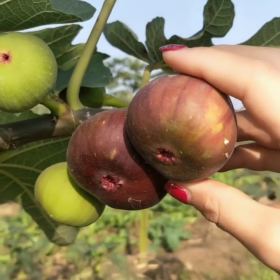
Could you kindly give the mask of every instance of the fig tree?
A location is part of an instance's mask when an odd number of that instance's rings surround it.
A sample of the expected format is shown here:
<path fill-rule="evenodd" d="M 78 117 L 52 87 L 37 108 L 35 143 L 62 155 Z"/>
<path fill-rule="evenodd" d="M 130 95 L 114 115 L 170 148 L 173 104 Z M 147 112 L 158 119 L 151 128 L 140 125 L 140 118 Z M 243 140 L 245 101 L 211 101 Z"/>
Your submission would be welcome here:
<path fill-rule="evenodd" d="M 128 108 L 127 119 L 125 127 L 131 142 L 142 157 L 153 167 L 170 180 L 181 181 L 196 181 L 209 177 L 219 170 L 229 160 L 235 146 L 237 137 L 237 130 L 235 114 L 230 98 L 203 80 L 183 74 L 176 74 L 172 75 L 165 75 L 153 80 L 138 91 L 132 100 Z"/>
<path fill-rule="evenodd" d="M 53 165 L 45 169 L 38 177 L 35 184 L 35 199 L 41 206 L 46 213 L 56 222 L 67 225 L 77 227 L 85 227 L 97 221 L 102 214 L 105 208 L 105 205 L 95 198 L 80 188 L 70 175 L 68 169 L 66 162 L 62 162 Z"/>
<path fill-rule="evenodd" d="M 145 163 L 144 159 L 139 155 L 129 140 L 125 130 L 124 125 L 126 119 L 127 109 L 123 109 L 113 109 L 104 111 L 93 116 L 78 126 L 70 140 L 67 152 L 67 160 L 71 174 L 77 183 L 84 189 L 96 197 L 105 204 L 113 208 L 127 210 L 138 210 L 151 207 L 160 202 L 165 195 L 164 185 L 168 180 L 153 168 Z"/>
<path fill-rule="evenodd" d="M 12 32 L 10 33 L 4 33 L 0 35 L 0 110 L 12 113 L 19 113 L 30 109 L 43 101 L 47 94 L 51 93 L 57 78 L 57 65 L 55 57 L 52 51 L 44 41 L 37 37 L 28 33 Z"/>

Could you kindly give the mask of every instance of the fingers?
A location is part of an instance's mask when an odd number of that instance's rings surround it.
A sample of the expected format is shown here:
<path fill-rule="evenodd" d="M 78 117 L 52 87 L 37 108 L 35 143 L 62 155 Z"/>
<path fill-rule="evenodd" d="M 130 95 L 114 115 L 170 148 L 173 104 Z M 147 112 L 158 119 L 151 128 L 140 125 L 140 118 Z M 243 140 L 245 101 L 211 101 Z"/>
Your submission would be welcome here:
<path fill-rule="evenodd" d="M 278 150 L 266 148 L 255 143 L 250 143 L 252 144 L 243 145 L 236 147 L 231 157 L 225 165 L 220 171 L 221 172 L 227 171 L 233 169 L 244 168 L 257 171 L 265 171 L 280 172 L 280 151 Z"/>
<path fill-rule="evenodd" d="M 214 223 L 219 227 L 233 236 L 237 239 L 253 253 L 259 259 L 274 270 L 280 271 L 280 264 L 279 260 L 280 254 L 280 245 L 279 241 L 280 231 L 280 213 L 279 209 L 274 208 L 263 205 L 253 200 L 242 192 L 221 182 L 207 179 L 193 184 L 184 184 L 180 183 L 176 185 L 169 183 L 165 187 L 169 194 L 181 201 L 185 201 L 188 195 L 188 204 L 192 205 L 202 213 L 207 220 Z"/>
<path fill-rule="evenodd" d="M 265 131 L 263 129 L 257 121 L 250 114 L 247 110 L 245 110 L 236 113 L 237 124 L 238 132 L 237 142 L 252 140 L 257 142 L 262 145 L 266 147 L 273 148 L 277 149 L 279 146 L 279 142 L 274 139 L 272 139 L 270 135 Z"/>
<path fill-rule="evenodd" d="M 196 48 L 184 49 L 173 51 L 165 51 L 163 55 L 165 62 L 176 71 L 194 76 L 205 80 L 222 91 L 242 101 L 245 107 L 256 120 L 261 123 L 263 128 L 267 130 L 273 136 L 280 141 L 280 129 L 274 129 L 279 126 L 280 112 L 280 73 L 268 63 L 262 62 L 256 59 L 251 58 L 213 48 L 201 47 Z"/>
<path fill-rule="evenodd" d="M 239 45 L 217 45 L 212 47 L 213 48 L 218 49 L 224 51 L 230 52 L 247 57 L 260 60 L 269 63 L 273 66 L 279 70 L 280 70 L 280 61 L 275 58 L 280 56 L 280 51 L 278 48 L 268 47 L 253 46 Z"/>

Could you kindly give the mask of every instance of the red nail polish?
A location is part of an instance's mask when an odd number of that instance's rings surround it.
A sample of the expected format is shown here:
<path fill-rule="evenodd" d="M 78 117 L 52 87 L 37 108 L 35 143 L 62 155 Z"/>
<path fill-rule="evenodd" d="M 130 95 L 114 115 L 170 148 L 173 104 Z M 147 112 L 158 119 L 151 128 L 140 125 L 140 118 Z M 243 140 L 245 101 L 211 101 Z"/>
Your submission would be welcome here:
<path fill-rule="evenodd" d="M 188 47 L 184 45 L 173 44 L 169 44 L 171 45 L 166 45 L 159 48 L 159 49 L 161 52 L 172 51 L 183 49 Z"/>
<path fill-rule="evenodd" d="M 165 186 L 165 190 L 173 197 L 179 201 L 185 204 L 188 204 L 189 196 L 189 192 L 181 187 L 171 182 L 168 182 Z"/>

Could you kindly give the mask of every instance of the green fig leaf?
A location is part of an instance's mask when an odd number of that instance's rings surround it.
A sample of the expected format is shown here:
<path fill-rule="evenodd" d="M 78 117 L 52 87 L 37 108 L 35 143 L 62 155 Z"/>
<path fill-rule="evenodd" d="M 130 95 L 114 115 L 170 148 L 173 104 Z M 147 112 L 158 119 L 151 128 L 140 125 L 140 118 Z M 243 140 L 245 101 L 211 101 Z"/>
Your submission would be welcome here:
<path fill-rule="evenodd" d="M 42 39 L 46 43 L 47 43 L 52 50 L 56 58 L 58 65 L 60 68 L 68 64 L 68 69 L 74 66 L 79 58 L 84 48 L 84 44 L 72 45 L 72 42 L 78 34 L 82 28 L 80 25 L 69 25 L 65 26 L 61 26 L 56 28 L 49 28 L 42 30 L 32 32 L 28 32 Z"/>
<path fill-rule="evenodd" d="M 115 21 L 115 22 L 107 24 L 103 32 L 105 37 L 110 44 L 115 47 L 122 51 L 139 59 L 149 63 L 150 59 L 148 53 L 144 44 L 138 41 L 138 38 L 136 34 L 131 30 L 123 23 L 119 21 Z"/>
<path fill-rule="evenodd" d="M 82 86 L 94 88 L 95 87 L 102 87 L 106 86 L 110 82 L 112 75 L 110 69 L 106 67 L 103 63 L 103 60 L 101 55 L 97 53 L 95 53 L 92 57 L 86 73 L 84 77 L 82 82 Z M 56 91 L 59 92 L 61 91 L 68 86 L 69 81 L 74 70 L 74 67 L 66 71 L 59 70 L 58 75 L 56 87 Z"/>
<path fill-rule="evenodd" d="M 86 2 L 74 0 L 42 0 L 38 1 L 34 0 L 14 0 L 12 1 L 0 0 L 0 32 L 18 31 L 51 24 L 61 24 L 79 22 L 83 22 L 92 18 L 96 10 L 93 6 Z"/>
<path fill-rule="evenodd" d="M 44 232 L 49 239 L 51 241 L 58 245 L 63 246 L 74 243 L 75 240 L 78 233 L 78 229 L 63 225 L 60 225 L 51 220 L 35 200 L 34 193 L 34 186 L 37 178 L 44 169 L 55 163 L 66 161 L 66 152 L 69 140 L 64 138 L 65 139 L 46 140 L 37 142 L 23 146 L 14 151 L 0 152 L 0 204 L 13 201 L 21 205 L 23 208 L 32 218 Z"/>
<path fill-rule="evenodd" d="M 35 114 L 31 111 L 26 111 L 18 114 L 14 114 L 1 111 L 0 112 L 0 127 L 1 129 L 1 124 L 3 124 L 17 122 L 29 119 L 33 119 L 39 116 Z"/>
<path fill-rule="evenodd" d="M 87 19 L 93 18 L 92 17 L 96 10 L 92 5 L 85 1 L 69 0 L 50 0 L 51 6 L 52 4 L 53 9 L 68 15 L 74 15 L 84 20 L 89 20 Z"/>
<path fill-rule="evenodd" d="M 203 15 L 204 17 L 204 27 L 203 29 L 214 37 L 224 37 L 229 31 L 232 27 L 234 19 L 235 14 L 234 9 L 234 5 L 231 0 L 222 0 L 224 1 L 216 0 L 209 0 L 205 6 Z"/>
<path fill-rule="evenodd" d="M 30 32 L 29 33 L 38 37 L 42 39 L 46 43 L 47 43 L 52 50 L 56 58 L 59 68 L 64 71 L 68 70 L 75 66 L 84 48 L 85 44 L 72 45 L 72 42 L 78 34 L 82 28 L 80 25 L 76 25 L 72 25 L 62 26 L 55 28 L 49 28 L 42 30 Z M 97 52 L 97 50 L 94 52 L 100 54 L 103 60 L 107 59 L 109 56 L 108 54 Z"/>
<path fill-rule="evenodd" d="M 165 45 L 167 44 L 167 40 L 164 33 L 165 20 L 161 17 L 157 17 L 147 24 L 146 29 L 146 45 L 149 51 L 150 56 L 154 61 L 155 62 L 162 62 L 163 60 L 161 52 L 159 50 L 160 47 Z"/>
<path fill-rule="evenodd" d="M 203 17 L 204 15 L 204 21 L 202 30 L 198 32 L 190 38 L 183 38 L 176 35 L 172 36 L 168 41 L 168 44 L 181 44 L 185 45 L 189 47 L 208 46 L 213 46 L 212 38 L 224 37 L 233 26 L 233 21 L 235 16 L 234 5 L 231 0 L 222 0 L 224 1 L 216 0 L 209 0 L 206 4 L 204 8 Z"/>
<path fill-rule="evenodd" d="M 97 51 L 97 50 L 96 48 L 96 53 L 97 53 L 101 56 L 103 60 L 105 60 L 111 57 L 107 54 Z"/>
<path fill-rule="evenodd" d="M 240 44 L 243 45 L 259 46 L 268 47 L 279 47 L 280 45 L 280 18 L 275 18 L 265 24 L 258 30 L 256 34 L 254 34 L 250 39 Z"/>

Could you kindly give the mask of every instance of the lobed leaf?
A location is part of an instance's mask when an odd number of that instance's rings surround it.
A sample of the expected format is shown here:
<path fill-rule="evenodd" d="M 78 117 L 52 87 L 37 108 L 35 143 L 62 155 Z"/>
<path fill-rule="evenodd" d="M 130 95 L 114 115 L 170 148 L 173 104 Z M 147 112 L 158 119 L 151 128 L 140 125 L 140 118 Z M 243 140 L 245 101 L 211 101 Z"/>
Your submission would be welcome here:
<path fill-rule="evenodd" d="M 110 82 L 112 75 L 110 69 L 103 65 L 103 56 L 97 53 L 93 55 L 85 75 L 82 82 L 82 86 L 87 87 L 102 87 L 106 86 Z M 59 70 L 58 75 L 56 87 L 56 91 L 59 92 L 65 88 L 66 88 L 69 83 L 72 74 L 74 70 L 74 66 L 72 68 L 66 71 Z"/>
<path fill-rule="evenodd" d="M 127 26 L 123 23 L 119 21 L 118 21 L 111 23 L 107 24 L 103 32 L 105 37 L 109 43 L 113 46 L 126 53 L 133 56 L 146 62 L 149 62 L 149 58 L 148 53 L 143 43 L 139 42 L 137 36 L 130 30 L 128 26 Z"/>
<path fill-rule="evenodd" d="M 280 18 L 275 18 L 265 24 L 260 28 L 256 34 L 254 34 L 250 39 L 240 44 L 243 45 L 259 46 L 268 47 L 279 47 L 280 45 Z"/>
<path fill-rule="evenodd" d="M 4 152 L 0 152 L 0 204 L 12 201 L 20 204 L 23 208 L 34 220 L 44 232 L 51 241 L 58 245 L 65 245 L 72 244 L 75 240 L 79 229 L 57 224 L 50 219 L 36 202 L 34 196 L 34 185 L 37 178 L 44 169 L 51 165 L 59 162 L 66 161 L 66 151 L 69 139 L 57 139 L 55 140 L 46 140 L 26 145 L 16 150 Z M 0 123 L 10 123 L 38 117 L 38 116 L 31 111 L 27 111 L 20 114 L 12 114 L 0 111 Z"/>
<path fill-rule="evenodd" d="M 20 204 L 23 208 L 32 218 L 44 232 L 49 239 L 56 244 L 62 246 L 72 244 L 75 240 L 79 230 L 72 227 L 58 224 L 51 220 L 35 200 L 34 193 L 34 186 L 37 178 L 44 169 L 55 163 L 66 161 L 66 151 L 69 139 L 60 139 L 39 141 L 31 144 L 26 145 L 16 150 L 4 152 L 0 153 L 0 203 L 4 203 L 12 201 Z"/>
<path fill-rule="evenodd" d="M 89 19 L 92 17 L 96 10 L 92 5 L 85 1 L 69 0 L 50 0 L 51 6 L 52 4 L 53 9 L 68 15 L 74 15 L 78 17 L 84 21 Z"/>
<path fill-rule="evenodd" d="M 67 87 L 75 66 L 82 53 L 85 44 L 72 45 L 72 41 L 78 34 L 82 27 L 78 25 L 70 25 L 54 28 L 50 28 L 30 33 L 40 38 L 46 42 L 52 50 L 56 58 L 59 68 L 56 89 L 58 92 Z M 96 51 L 93 56 L 89 65 L 85 76 L 83 80 L 83 86 L 92 87 L 100 87 L 105 86 L 109 83 L 112 76 L 110 69 L 104 66 L 103 61 L 108 55 Z"/>
<path fill-rule="evenodd" d="M 183 38 L 176 35 L 172 36 L 168 41 L 169 44 L 181 44 L 185 45 L 189 47 L 208 46 L 213 46 L 212 38 L 224 37 L 232 27 L 235 14 L 234 6 L 231 0 L 209 0 L 205 5 L 203 14 L 204 20 L 203 26 L 202 30 L 198 32 L 190 38 Z"/>
<path fill-rule="evenodd" d="M 26 111 L 19 114 L 14 114 L 1 111 L 0 112 L 0 124 L 3 124 L 17 122 L 29 119 L 32 119 L 37 117 L 39 116 L 35 114 L 31 111 Z"/>
<path fill-rule="evenodd" d="M 68 68 L 75 65 L 81 54 L 84 48 L 84 44 L 72 45 L 72 42 L 78 34 L 82 28 L 80 25 L 76 25 L 72 25 L 62 26 L 55 28 L 49 28 L 42 30 L 38 31 L 30 32 L 29 33 L 38 37 L 42 39 L 46 43 L 47 43 L 52 50 L 56 58 L 59 68 L 65 68 L 65 64 L 67 64 Z"/>
<path fill-rule="evenodd" d="M 167 44 L 167 40 L 164 33 L 165 20 L 161 17 L 156 17 L 150 22 L 146 25 L 146 45 L 149 51 L 150 58 L 156 62 L 160 62 L 163 61 L 162 54 L 159 50 L 160 47 L 165 45 Z"/>
<path fill-rule="evenodd" d="M 93 6 L 86 2 L 75 0 L 39 0 L 41 1 L 33 0 L 0 0 L 0 32 L 6 32 L 23 30 L 46 25 L 53 24 L 59 24 L 81 22 L 88 20 L 93 16 L 96 10 Z"/>

